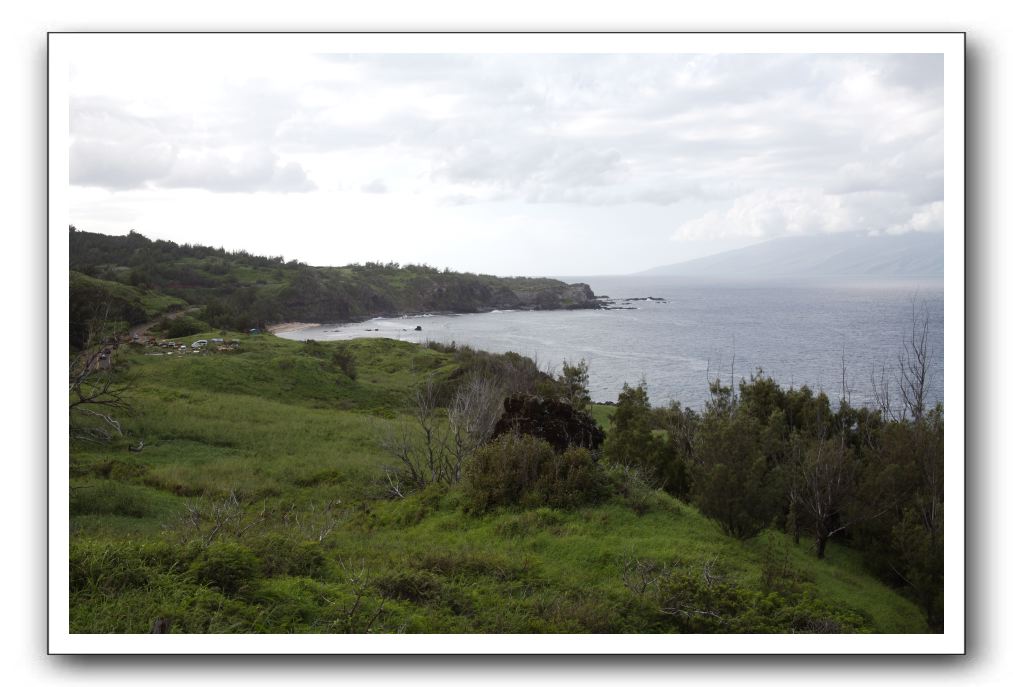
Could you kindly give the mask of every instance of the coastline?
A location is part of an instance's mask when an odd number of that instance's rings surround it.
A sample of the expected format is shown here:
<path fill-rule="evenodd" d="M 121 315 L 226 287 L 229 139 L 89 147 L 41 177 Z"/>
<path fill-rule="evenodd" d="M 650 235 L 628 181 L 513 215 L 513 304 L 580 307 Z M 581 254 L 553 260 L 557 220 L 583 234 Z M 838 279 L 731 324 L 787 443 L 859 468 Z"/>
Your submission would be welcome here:
<path fill-rule="evenodd" d="M 267 331 L 273 334 L 294 332 L 320 326 L 320 323 L 290 322 L 286 322 L 268 326 Z"/>

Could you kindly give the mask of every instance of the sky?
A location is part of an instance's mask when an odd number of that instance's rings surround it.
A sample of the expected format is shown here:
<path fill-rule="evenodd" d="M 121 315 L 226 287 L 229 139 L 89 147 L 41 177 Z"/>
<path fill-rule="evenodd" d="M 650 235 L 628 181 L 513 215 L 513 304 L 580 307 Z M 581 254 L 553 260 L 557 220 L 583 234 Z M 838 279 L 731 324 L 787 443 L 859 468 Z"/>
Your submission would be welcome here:
<path fill-rule="evenodd" d="M 630 273 L 785 236 L 853 232 L 875 235 L 943 231 L 943 62 L 941 54 L 747 54 L 302 54 L 273 52 L 205 55 L 163 49 L 129 55 L 80 54 L 70 69 L 70 223 L 84 230 L 121 235 L 133 229 L 151 238 L 217 246 L 322 265 L 393 261 L 504 275 L 593 275 Z"/>

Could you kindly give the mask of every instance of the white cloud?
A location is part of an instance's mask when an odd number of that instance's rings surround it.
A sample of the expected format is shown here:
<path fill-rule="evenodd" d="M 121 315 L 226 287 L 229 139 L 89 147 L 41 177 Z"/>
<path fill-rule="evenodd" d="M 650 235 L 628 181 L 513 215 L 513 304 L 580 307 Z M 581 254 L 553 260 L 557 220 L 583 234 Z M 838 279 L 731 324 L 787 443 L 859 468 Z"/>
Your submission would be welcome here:
<path fill-rule="evenodd" d="M 890 234 L 902 234 L 912 232 L 941 232 L 943 228 L 943 202 L 937 201 L 921 207 L 904 223 L 891 226 L 886 231 Z"/>
<path fill-rule="evenodd" d="M 935 204 L 942 202 L 942 62 L 935 55 L 325 55 L 193 55 L 137 54 L 125 65 L 80 58 L 73 69 L 71 109 L 71 184 L 110 191 L 73 209 L 86 217 L 114 217 L 96 206 L 112 207 L 139 189 L 167 197 L 193 188 L 243 199 L 249 194 L 300 194 L 316 205 L 345 188 L 378 203 L 403 203 L 408 196 L 433 209 L 434 226 L 468 209 L 477 249 L 495 255 L 497 236 L 480 228 L 497 224 L 502 207 L 524 205 L 561 227 L 570 216 L 598 246 L 631 227 L 659 238 L 657 261 L 676 261 L 691 242 L 699 246 L 797 234 L 863 230 L 871 232 L 938 231 L 941 227 Z M 150 220 L 134 199 L 130 211 L 140 232 Z M 247 227 L 266 221 L 239 203 Z M 369 217 L 350 216 L 343 206 L 341 215 L 347 225 L 372 223 Z M 612 223 L 588 223 L 586 211 L 604 213 Z M 426 230 L 406 221 L 402 232 Z"/>
<path fill-rule="evenodd" d="M 735 199 L 731 207 L 724 211 L 712 210 L 698 218 L 682 224 L 673 238 L 687 240 L 744 237 L 756 239 L 766 239 L 780 236 L 849 231 L 855 229 L 850 209 L 842 201 L 840 196 L 828 195 L 817 189 L 799 188 L 777 190 L 767 189 L 753 192 Z"/>
<path fill-rule="evenodd" d="M 361 190 L 366 193 L 377 194 L 383 194 L 388 192 L 388 188 L 382 179 L 377 178 L 361 187 Z"/>

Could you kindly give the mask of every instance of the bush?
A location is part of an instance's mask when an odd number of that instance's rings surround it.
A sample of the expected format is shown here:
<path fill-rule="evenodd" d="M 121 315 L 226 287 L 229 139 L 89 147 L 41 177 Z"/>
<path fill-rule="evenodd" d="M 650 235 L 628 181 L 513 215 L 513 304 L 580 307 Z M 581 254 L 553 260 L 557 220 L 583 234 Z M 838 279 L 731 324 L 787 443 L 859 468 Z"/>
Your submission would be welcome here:
<path fill-rule="evenodd" d="M 848 633 L 869 631 L 868 621 L 856 612 L 845 607 L 833 606 L 812 596 L 808 591 L 799 595 L 787 595 L 776 592 L 765 593 L 744 588 L 724 579 L 709 578 L 705 573 L 689 568 L 677 568 L 660 584 L 661 611 L 668 615 L 676 630 L 682 633 Z"/>
<path fill-rule="evenodd" d="M 546 441 L 528 435 L 506 434 L 477 451 L 465 470 L 466 490 L 474 510 L 483 511 L 496 506 L 512 505 L 539 506 L 545 505 L 564 508 L 602 501 L 612 493 L 606 473 L 586 449 L 572 448 L 558 455 Z"/>
<path fill-rule="evenodd" d="M 165 543 L 105 542 L 84 540 L 73 544 L 70 549 L 69 560 L 69 577 L 71 593 L 90 591 L 108 594 L 145 586 L 154 574 L 169 570 L 185 557 L 183 552 Z"/>
<path fill-rule="evenodd" d="M 190 571 L 197 581 L 211 586 L 229 595 L 235 595 L 247 589 L 251 583 L 259 577 L 263 565 L 249 548 L 232 542 L 218 542 L 207 547 L 203 552 L 190 566 Z"/>
<path fill-rule="evenodd" d="M 642 469 L 631 465 L 619 465 L 611 464 L 606 467 L 607 477 L 610 483 L 612 491 L 621 496 L 629 507 L 638 515 L 644 515 L 658 505 L 661 500 L 657 487 L 648 480 Z"/>
<path fill-rule="evenodd" d="M 355 380 L 357 377 L 357 369 L 355 359 L 352 353 L 342 346 L 332 354 L 332 362 L 350 379 Z"/>
<path fill-rule="evenodd" d="M 71 516 L 86 515 L 117 515 L 138 518 L 144 517 L 149 511 L 147 501 L 137 488 L 114 482 L 79 485 L 72 489 L 70 497 L 70 512 Z"/>
<path fill-rule="evenodd" d="M 172 339 L 189 336 L 205 331 L 210 328 L 206 324 L 193 318 L 184 315 L 167 321 L 164 327 L 164 333 L 166 337 Z"/>
<path fill-rule="evenodd" d="M 380 593 L 386 597 L 421 603 L 429 602 L 439 599 L 443 591 L 443 586 L 438 577 L 427 571 L 407 570 L 389 573 L 377 579 L 374 584 Z"/>
<path fill-rule="evenodd" d="M 261 564 L 261 571 L 265 577 L 281 576 L 320 577 L 326 570 L 327 559 L 320 543 L 316 541 L 295 539 L 273 533 L 249 542 L 250 548 Z"/>

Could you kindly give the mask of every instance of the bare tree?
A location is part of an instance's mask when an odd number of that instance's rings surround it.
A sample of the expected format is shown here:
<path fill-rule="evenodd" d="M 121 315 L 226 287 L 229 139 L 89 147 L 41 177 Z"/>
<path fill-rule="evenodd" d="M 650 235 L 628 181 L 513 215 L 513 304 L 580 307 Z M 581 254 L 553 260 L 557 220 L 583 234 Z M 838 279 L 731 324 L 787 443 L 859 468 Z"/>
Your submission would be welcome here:
<path fill-rule="evenodd" d="M 798 534 L 798 518 L 802 516 L 811 523 L 816 541 L 817 557 L 821 559 L 825 557 L 826 545 L 831 537 L 847 528 L 851 524 L 844 520 L 843 508 L 852 497 L 856 483 L 856 464 L 842 437 L 839 442 L 820 438 L 808 446 L 796 441 L 794 448 L 796 477 L 790 481 L 789 497 L 796 519 L 796 542 Z"/>
<path fill-rule="evenodd" d="M 473 375 L 459 385 L 445 411 L 439 406 L 440 388 L 434 377 L 429 374 L 417 387 L 413 397 L 410 416 L 402 418 L 381 441 L 382 448 L 400 461 L 400 469 L 386 469 L 386 481 L 390 495 L 400 499 L 412 491 L 437 483 L 453 484 L 461 480 L 465 461 L 479 447 L 489 440 L 501 412 L 505 392 L 501 383 L 494 379 Z"/>
<path fill-rule="evenodd" d="M 401 462 L 395 493 L 404 496 L 411 490 L 420 489 L 430 484 L 444 481 L 448 464 L 449 434 L 446 422 L 441 422 L 438 416 L 438 404 L 436 383 L 432 376 L 428 376 L 415 390 L 410 416 L 401 418 L 381 441 L 382 447 Z"/>
<path fill-rule="evenodd" d="M 911 312 L 911 332 L 905 339 L 899 357 L 899 390 L 904 409 L 916 422 L 922 419 L 926 410 L 926 397 L 930 374 L 930 362 L 932 354 L 929 343 L 930 318 L 927 305 L 923 300 L 920 310 L 916 302 L 912 299 Z"/>
<path fill-rule="evenodd" d="M 841 365 L 841 393 L 840 404 L 851 406 L 852 390 L 848 383 L 847 374 L 846 353 L 845 346 L 842 342 Z"/>
<path fill-rule="evenodd" d="M 464 462 L 475 450 L 490 439 L 502 409 L 504 394 L 502 386 L 494 380 L 473 375 L 458 388 L 448 409 L 448 420 L 450 432 L 449 450 L 451 459 L 448 476 L 451 482 L 460 482 Z"/>
<path fill-rule="evenodd" d="M 880 365 L 879 369 L 874 368 L 871 374 L 871 386 L 875 403 L 880 412 L 885 420 L 899 420 L 892 402 L 891 382 L 887 370 L 886 365 Z"/>
<path fill-rule="evenodd" d="M 123 435 L 120 418 L 132 411 L 124 396 L 130 387 L 130 381 L 119 377 L 112 368 L 110 359 L 116 344 L 105 345 L 100 339 L 105 328 L 105 318 L 100 318 L 90 325 L 88 339 L 83 349 L 71 360 L 69 368 L 69 422 L 71 439 L 99 442 L 106 442 Z"/>

